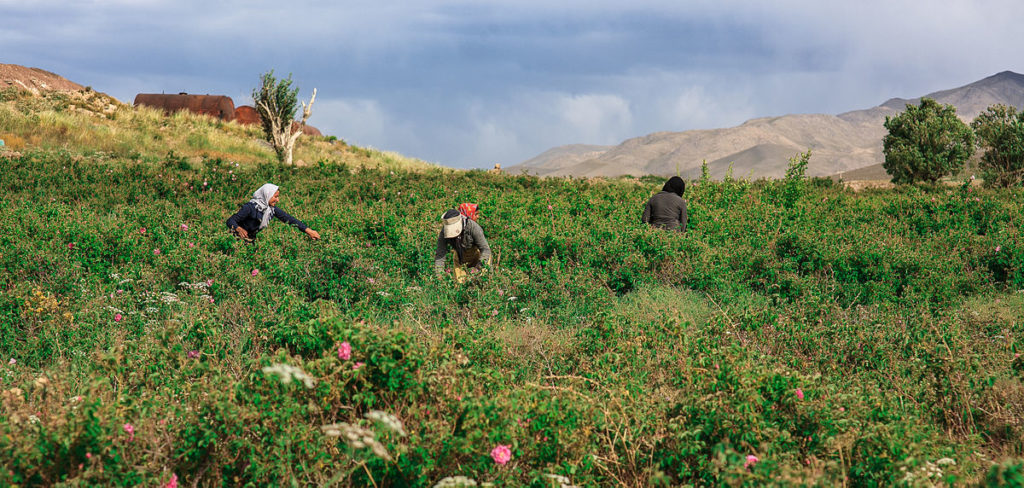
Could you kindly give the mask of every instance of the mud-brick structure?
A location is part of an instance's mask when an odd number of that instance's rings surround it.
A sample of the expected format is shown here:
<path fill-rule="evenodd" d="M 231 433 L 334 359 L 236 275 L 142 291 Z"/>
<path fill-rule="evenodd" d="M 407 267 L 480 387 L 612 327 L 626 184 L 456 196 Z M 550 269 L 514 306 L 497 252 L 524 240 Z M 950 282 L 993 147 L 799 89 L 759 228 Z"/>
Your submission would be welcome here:
<path fill-rule="evenodd" d="M 228 122 L 235 118 L 235 109 L 233 101 L 230 97 L 219 95 L 191 95 L 183 92 L 178 94 L 139 94 L 135 97 L 134 106 L 142 105 L 163 110 L 168 114 L 183 110 L 187 110 L 195 113 L 208 115 Z"/>

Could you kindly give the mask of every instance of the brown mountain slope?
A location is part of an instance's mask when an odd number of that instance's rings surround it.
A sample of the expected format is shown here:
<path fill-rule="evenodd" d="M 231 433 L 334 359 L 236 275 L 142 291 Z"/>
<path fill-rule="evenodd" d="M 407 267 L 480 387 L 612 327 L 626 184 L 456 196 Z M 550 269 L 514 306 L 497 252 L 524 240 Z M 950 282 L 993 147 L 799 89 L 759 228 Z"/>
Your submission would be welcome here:
<path fill-rule="evenodd" d="M 36 93 L 43 91 L 73 91 L 84 90 L 83 86 L 68 80 L 56 74 L 37 68 L 30 68 L 13 64 L 0 64 L 0 88 L 14 87 Z"/>
<path fill-rule="evenodd" d="M 551 165 L 558 165 L 559 168 L 571 166 L 579 163 L 599 156 L 613 146 L 588 145 L 584 144 L 573 144 L 553 148 L 535 157 L 521 163 L 516 166 L 525 168 L 544 167 Z"/>
<path fill-rule="evenodd" d="M 837 116 L 821 114 L 801 114 L 753 119 L 733 128 L 679 132 L 659 132 L 631 139 L 588 158 L 585 151 L 572 149 L 579 146 L 563 146 L 545 152 L 549 157 L 532 159 L 507 169 L 514 173 L 524 171 L 542 175 L 605 176 L 656 174 L 661 175 L 681 174 L 690 176 L 699 174 L 701 163 L 707 160 L 711 176 L 721 177 L 731 168 L 736 177 L 781 177 L 784 173 L 790 158 L 809 148 L 813 151 L 807 174 L 814 176 L 828 175 L 880 164 L 883 160 L 882 139 L 886 133 L 883 123 L 886 117 L 902 111 L 908 103 L 918 103 L 918 99 L 892 99 L 877 107 L 844 113 Z M 995 102 L 1024 108 L 1024 75 L 1006 71 L 962 87 L 933 93 L 926 96 L 957 107 L 962 118 L 969 120 Z"/>

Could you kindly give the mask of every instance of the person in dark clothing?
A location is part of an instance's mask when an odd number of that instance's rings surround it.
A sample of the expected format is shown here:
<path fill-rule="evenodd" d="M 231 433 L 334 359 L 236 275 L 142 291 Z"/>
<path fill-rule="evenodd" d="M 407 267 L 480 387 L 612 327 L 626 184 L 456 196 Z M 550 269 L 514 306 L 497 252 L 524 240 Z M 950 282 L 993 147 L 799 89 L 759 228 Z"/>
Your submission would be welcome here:
<path fill-rule="evenodd" d="M 255 191 L 252 199 L 241 207 L 239 211 L 226 220 L 227 227 L 234 233 L 249 242 L 253 242 L 257 234 L 269 224 L 270 219 L 274 217 L 286 223 L 294 226 L 308 235 L 312 239 L 316 240 L 320 238 L 319 233 L 309 228 L 301 221 L 293 217 L 280 208 L 276 207 L 280 197 L 279 187 L 268 182 Z"/>
<path fill-rule="evenodd" d="M 438 237 L 435 255 L 435 273 L 440 276 L 444 273 L 444 262 L 449 248 L 453 248 L 455 252 L 453 269 L 457 280 L 461 283 L 465 278 L 467 268 L 476 271 L 482 270 L 482 264 L 490 265 L 491 259 L 491 251 L 482 229 L 475 221 L 463 215 L 456 209 L 450 209 L 442 217 L 443 225 Z"/>
<path fill-rule="evenodd" d="M 655 227 L 682 232 L 686 232 L 687 217 L 686 200 L 682 199 L 685 188 L 685 181 L 678 176 L 673 176 L 665 184 L 661 192 L 651 197 L 647 203 L 641 221 Z"/>

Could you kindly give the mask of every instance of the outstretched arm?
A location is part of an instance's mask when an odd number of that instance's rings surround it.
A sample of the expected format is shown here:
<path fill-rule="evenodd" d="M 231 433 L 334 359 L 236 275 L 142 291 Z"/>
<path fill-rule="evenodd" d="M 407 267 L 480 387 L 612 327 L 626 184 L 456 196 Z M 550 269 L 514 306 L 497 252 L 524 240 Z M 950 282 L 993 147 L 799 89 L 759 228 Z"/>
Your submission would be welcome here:
<path fill-rule="evenodd" d="M 305 233 L 311 238 L 315 240 L 319 239 L 320 237 L 319 233 L 309 228 L 303 222 L 289 214 L 279 207 L 275 207 L 274 214 L 275 217 L 283 222 L 296 227 Z"/>

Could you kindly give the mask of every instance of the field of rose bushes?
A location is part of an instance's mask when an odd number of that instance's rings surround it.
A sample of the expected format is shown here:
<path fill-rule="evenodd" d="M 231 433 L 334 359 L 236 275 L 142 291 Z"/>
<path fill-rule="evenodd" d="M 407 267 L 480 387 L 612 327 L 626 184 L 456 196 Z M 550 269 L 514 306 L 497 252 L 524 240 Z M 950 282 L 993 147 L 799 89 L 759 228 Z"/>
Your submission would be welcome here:
<path fill-rule="evenodd" d="M 734 485 L 915 486 L 1024 483 L 1024 362 L 1018 355 L 1024 345 L 1024 243 L 1021 239 L 1022 191 L 940 186 L 854 193 L 826 180 L 696 181 L 689 183 L 690 229 L 684 236 L 646 228 L 638 222 L 646 198 L 660 187 L 660 179 L 585 181 L 433 170 L 395 171 L 324 163 L 298 168 L 179 157 L 127 158 L 106 154 L 27 150 L 0 160 L 0 368 L 0 486 L 684 486 Z M 464 285 L 433 276 L 432 261 L 440 214 L 460 202 L 476 202 L 495 257 L 495 267 Z M 277 221 L 251 246 L 228 235 L 223 221 L 268 180 L 282 187 L 281 207 L 322 233 L 318 243 Z"/>

